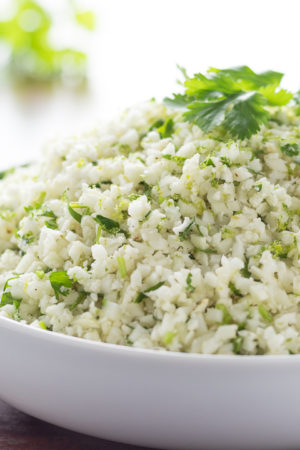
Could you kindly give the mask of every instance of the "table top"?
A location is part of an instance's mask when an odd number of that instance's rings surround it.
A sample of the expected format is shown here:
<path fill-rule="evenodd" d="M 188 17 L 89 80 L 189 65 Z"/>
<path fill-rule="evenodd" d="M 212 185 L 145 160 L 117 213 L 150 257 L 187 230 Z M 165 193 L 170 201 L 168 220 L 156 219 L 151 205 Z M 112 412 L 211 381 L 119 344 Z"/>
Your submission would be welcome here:
<path fill-rule="evenodd" d="M 11 450 L 54 450 L 121 450 L 142 450 L 142 447 L 137 447 L 129 445 L 116 443 L 104 440 L 94 438 L 63 429 L 34 418 L 19 411 L 0 400 L 0 449 Z"/>

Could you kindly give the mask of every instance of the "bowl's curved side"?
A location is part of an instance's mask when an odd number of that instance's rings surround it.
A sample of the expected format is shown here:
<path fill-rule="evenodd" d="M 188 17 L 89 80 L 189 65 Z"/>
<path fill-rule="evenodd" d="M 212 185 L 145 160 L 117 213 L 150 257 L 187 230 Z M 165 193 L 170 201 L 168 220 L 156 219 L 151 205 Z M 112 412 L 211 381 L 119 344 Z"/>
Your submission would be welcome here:
<path fill-rule="evenodd" d="M 175 355 L 156 352 L 146 352 L 106 345 L 100 345 L 55 334 L 47 333 L 0 318 L 0 397 L 25 412 L 60 426 L 102 438 L 144 446 L 181 449 L 218 448 L 299 448 L 300 438 L 300 387 L 300 357 L 253 358 L 217 357 L 202 357 L 198 355 Z"/>

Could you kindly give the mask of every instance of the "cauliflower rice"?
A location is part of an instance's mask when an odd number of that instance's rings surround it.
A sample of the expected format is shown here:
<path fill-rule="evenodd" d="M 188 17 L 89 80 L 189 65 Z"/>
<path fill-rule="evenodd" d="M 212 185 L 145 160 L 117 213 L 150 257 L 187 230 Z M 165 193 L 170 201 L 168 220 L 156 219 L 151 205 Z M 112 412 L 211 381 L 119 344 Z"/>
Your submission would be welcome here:
<path fill-rule="evenodd" d="M 120 117 L 83 135 L 50 142 L 40 162 L 3 173 L 0 185 L 0 287 L 2 291 L 0 314 L 33 326 L 87 339 L 136 347 L 211 354 L 291 354 L 300 352 L 300 160 L 296 158 L 300 139 L 300 123 L 292 107 L 273 111 L 273 120 L 256 135 L 242 141 L 229 139 L 221 129 L 205 135 L 197 126 L 184 122 L 180 113 L 166 109 L 163 105 L 151 101 L 127 111 Z"/>

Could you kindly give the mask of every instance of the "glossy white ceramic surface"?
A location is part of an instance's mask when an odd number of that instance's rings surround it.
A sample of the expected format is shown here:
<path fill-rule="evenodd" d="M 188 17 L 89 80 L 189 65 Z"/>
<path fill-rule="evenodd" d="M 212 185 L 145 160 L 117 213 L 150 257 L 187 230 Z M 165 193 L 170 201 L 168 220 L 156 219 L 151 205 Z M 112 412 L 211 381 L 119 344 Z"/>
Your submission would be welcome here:
<path fill-rule="evenodd" d="M 135 349 L 87 341 L 37 329 L 0 317 L 0 398 L 25 412 L 54 424 L 91 435 L 116 441 L 151 447 L 171 449 L 211 449 L 215 448 L 232 449 L 300 449 L 300 356 L 264 356 L 252 357 L 191 355 Z"/>

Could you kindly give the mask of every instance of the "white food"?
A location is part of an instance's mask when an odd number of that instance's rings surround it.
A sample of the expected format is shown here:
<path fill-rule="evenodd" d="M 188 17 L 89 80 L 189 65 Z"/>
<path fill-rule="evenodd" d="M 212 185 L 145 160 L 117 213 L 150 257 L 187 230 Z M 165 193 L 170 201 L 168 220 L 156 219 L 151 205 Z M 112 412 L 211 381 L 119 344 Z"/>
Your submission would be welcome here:
<path fill-rule="evenodd" d="M 300 143 L 300 125 L 292 109 L 278 111 L 279 122 L 272 121 L 257 134 L 243 141 L 229 139 L 219 130 L 210 135 L 205 134 L 196 126 L 184 122 L 180 113 L 174 113 L 153 101 L 128 110 L 123 116 L 84 135 L 50 143 L 40 162 L 7 174 L 0 183 L 0 285 L 2 292 L 0 314 L 35 326 L 83 338 L 137 347 L 201 353 L 280 354 L 300 352 L 300 227 L 300 166 L 296 155 L 291 156 L 282 151 L 283 145 Z M 51 274 L 64 271 L 68 286 L 60 286 L 55 294 Z M 171 134 L 162 128 L 169 119 Z M 160 119 L 164 124 L 159 130 L 153 124 Z"/>

